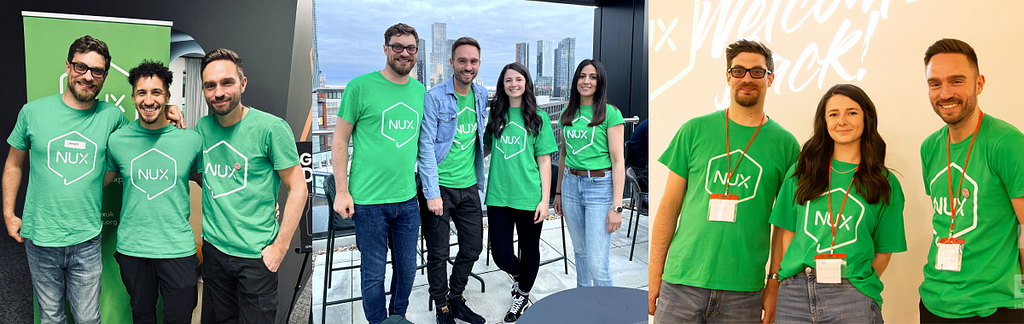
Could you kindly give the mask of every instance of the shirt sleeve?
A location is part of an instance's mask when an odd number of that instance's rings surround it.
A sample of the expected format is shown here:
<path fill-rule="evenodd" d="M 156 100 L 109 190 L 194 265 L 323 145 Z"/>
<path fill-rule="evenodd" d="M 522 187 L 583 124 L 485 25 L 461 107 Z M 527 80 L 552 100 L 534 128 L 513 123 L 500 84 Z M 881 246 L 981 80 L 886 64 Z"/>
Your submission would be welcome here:
<path fill-rule="evenodd" d="M 361 108 L 359 104 L 360 101 L 358 97 L 360 93 L 359 89 L 360 87 L 358 82 L 354 84 L 349 84 L 341 97 L 337 116 L 347 121 L 354 126 L 356 125 L 361 114 Z"/>
<path fill-rule="evenodd" d="M 541 122 L 534 146 L 535 155 L 539 156 L 553 153 L 557 151 L 558 149 L 554 136 L 552 127 L 547 113 L 541 110 L 537 110 L 541 118 Z"/>
<path fill-rule="evenodd" d="M 1020 149 L 1024 147 L 1024 134 L 1015 129 L 1001 138 L 1000 138 L 989 157 L 992 168 L 994 172 L 1004 185 L 1007 192 L 1010 198 L 1017 198 L 1024 197 L 1024 155 L 1019 154 Z"/>
<path fill-rule="evenodd" d="M 203 159 L 202 138 L 197 132 L 192 132 L 192 138 L 191 144 L 195 149 L 195 155 L 193 158 L 193 164 L 191 168 L 191 173 L 203 173 L 204 169 Z"/>
<path fill-rule="evenodd" d="M 624 119 L 620 110 L 619 110 L 610 104 L 606 104 L 606 116 L 604 124 L 606 129 L 617 125 L 624 124 Z"/>
<path fill-rule="evenodd" d="M 276 118 L 268 131 L 269 158 L 275 169 L 279 171 L 296 165 L 299 163 L 296 144 L 291 130 L 283 119 Z"/>
<path fill-rule="evenodd" d="M 876 253 L 884 253 L 903 252 L 907 251 L 907 247 L 904 223 L 904 215 L 905 197 L 900 182 L 891 171 L 888 175 L 891 190 L 890 197 L 890 203 L 881 207 L 879 214 L 879 220 L 872 234 Z"/>
<path fill-rule="evenodd" d="M 930 197 L 931 196 L 928 175 L 929 172 L 928 155 L 927 149 L 931 141 L 931 136 L 928 136 L 922 144 L 920 149 L 922 168 L 922 178 L 924 186 L 923 187 L 926 195 Z"/>
<path fill-rule="evenodd" d="M 7 139 L 8 144 L 17 149 L 25 151 L 29 150 L 31 147 L 30 143 L 31 143 L 28 133 L 28 118 L 26 110 L 24 108 L 19 112 L 14 129 Z"/>
<path fill-rule="evenodd" d="M 106 171 L 113 172 L 118 172 L 120 171 L 115 159 L 111 153 L 109 144 L 109 140 L 108 142 L 108 147 L 106 151 L 106 160 L 105 158 L 106 164 Z"/>
<path fill-rule="evenodd" d="M 793 175 L 795 171 L 795 165 L 793 165 L 786 174 L 785 179 L 780 189 L 770 215 L 769 222 L 774 225 L 792 232 L 796 232 L 796 223 L 797 213 L 795 201 L 795 195 L 797 180 Z"/>
<path fill-rule="evenodd" d="M 692 135 L 688 129 L 693 126 L 688 122 L 681 126 L 658 161 L 665 165 L 668 169 L 684 179 L 687 179 L 689 170 L 689 159 Z"/>

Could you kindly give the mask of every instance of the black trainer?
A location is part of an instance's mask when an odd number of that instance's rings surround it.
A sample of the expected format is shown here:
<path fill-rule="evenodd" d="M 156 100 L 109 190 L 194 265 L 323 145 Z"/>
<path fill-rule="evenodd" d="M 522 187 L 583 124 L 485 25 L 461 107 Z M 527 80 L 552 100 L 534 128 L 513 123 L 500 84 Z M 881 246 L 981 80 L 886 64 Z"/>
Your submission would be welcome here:
<path fill-rule="evenodd" d="M 444 306 L 438 306 L 436 310 L 436 324 L 456 324 L 454 315 L 450 308 L 448 304 Z"/>
<path fill-rule="evenodd" d="M 448 295 L 448 302 L 451 307 L 454 317 L 471 324 L 485 324 L 486 320 L 481 316 L 472 311 L 466 304 L 465 298 L 461 295 L 455 296 Z"/>
<path fill-rule="evenodd" d="M 527 295 L 520 294 L 518 291 L 514 290 L 513 295 L 512 302 L 509 309 L 504 318 L 504 322 L 509 323 L 516 322 L 518 319 L 529 305 L 530 301 Z"/>

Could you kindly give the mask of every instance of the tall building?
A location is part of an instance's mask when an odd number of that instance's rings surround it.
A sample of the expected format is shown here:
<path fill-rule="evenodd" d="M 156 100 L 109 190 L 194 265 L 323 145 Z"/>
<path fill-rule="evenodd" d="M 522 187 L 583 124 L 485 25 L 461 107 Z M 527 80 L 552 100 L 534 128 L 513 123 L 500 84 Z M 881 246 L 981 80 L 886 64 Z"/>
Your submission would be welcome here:
<path fill-rule="evenodd" d="M 444 46 L 447 39 L 446 32 L 446 23 L 436 22 L 432 24 L 432 50 L 430 56 L 430 67 L 429 72 L 430 78 L 430 88 L 445 81 L 445 66 L 448 61 L 445 53 Z"/>
<path fill-rule="evenodd" d="M 426 85 L 428 84 L 427 80 L 429 80 L 429 73 L 427 68 L 425 40 L 423 38 L 419 38 L 417 46 L 418 46 L 419 50 L 417 54 L 417 60 L 415 70 L 415 79 L 419 81 L 422 84 Z"/>
<path fill-rule="evenodd" d="M 560 41 L 558 47 L 555 52 L 554 83 L 555 83 L 552 96 L 567 100 L 569 96 L 571 84 L 571 79 L 575 71 L 576 66 L 575 53 L 575 37 L 566 37 Z"/>
<path fill-rule="evenodd" d="M 451 48 L 454 44 L 455 40 L 453 39 L 447 39 L 444 43 L 444 50 L 443 61 L 442 63 L 444 67 L 443 70 L 443 75 L 440 76 L 440 81 L 445 82 L 454 75 L 454 71 L 452 66 L 450 62 L 451 57 Z"/>
<path fill-rule="evenodd" d="M 529 43 L 523 42 L 516 44 L 516 56 L 515 61 L 523 65 L 527 68 L 527 71 L 529 71 Z"/>
<path fill-rule="evenodd" d="M 532 76 L 535 86 L 535 92 L 538 96 L 551 95 L 551 91 L 553 78 L 552 76 L 554 69 L 554 50 L 551 41 L 537 40 L 536 71 Z"/>

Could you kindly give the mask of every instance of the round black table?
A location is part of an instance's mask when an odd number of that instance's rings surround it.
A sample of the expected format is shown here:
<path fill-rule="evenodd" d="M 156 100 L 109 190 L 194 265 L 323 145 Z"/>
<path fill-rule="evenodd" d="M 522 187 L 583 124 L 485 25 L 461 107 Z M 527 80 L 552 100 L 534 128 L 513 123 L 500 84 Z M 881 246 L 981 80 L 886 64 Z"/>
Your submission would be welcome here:
<path fill-rule="evenodd" d="M 620 287 L 580 287 L 562 291 L 543 298 L 527 309 L 516 323 L 520 324 L 551 323 L 594 323 L 625 324 L 648 323 L 647 302 L 648 291 L 644 290 Z"/>

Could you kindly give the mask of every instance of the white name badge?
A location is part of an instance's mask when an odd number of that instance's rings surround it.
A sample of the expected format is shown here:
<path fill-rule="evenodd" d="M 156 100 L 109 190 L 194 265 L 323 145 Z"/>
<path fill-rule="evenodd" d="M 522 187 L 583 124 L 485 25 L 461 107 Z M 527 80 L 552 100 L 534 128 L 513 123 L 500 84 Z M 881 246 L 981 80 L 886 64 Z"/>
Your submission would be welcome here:
<path fill-rule="evenodd" d="M 936 270 L 957 272 L 961 271 L 962 258 L 963 254 L 964 240 L 955 238 L 942 238 L 939 241 L 935 265 Z"/>
<path fill-rule="evenodd" d="M 738 195 L 722 194 L 712 194 L 709 203 L 709 212 L 708 221 L 729 222 L 735 222 L 737 215 Z"/>
<path fill-rule="evenodd" d="M 824 254 L 815 256 L 816 282 L 819 283 L 830 283 L 834 284 L 841 283 L 841 274 L 842 266 L 845 261 L 846 254 Z"/>

